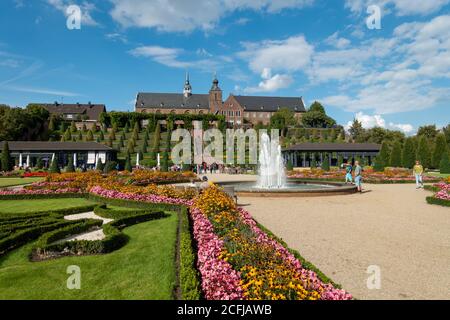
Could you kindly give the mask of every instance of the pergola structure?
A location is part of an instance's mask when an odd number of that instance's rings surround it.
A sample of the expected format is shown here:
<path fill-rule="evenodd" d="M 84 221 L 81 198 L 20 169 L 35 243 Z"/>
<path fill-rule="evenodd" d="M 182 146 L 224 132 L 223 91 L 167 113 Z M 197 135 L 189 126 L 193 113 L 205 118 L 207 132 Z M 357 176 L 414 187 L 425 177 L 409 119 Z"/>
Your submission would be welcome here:
<path fill-rule="evenodd" d="M 328 161 L 330 162 L 330 166 L 337 166 L 339 157 L 345 162 L 353 162 L 359 158 L 366 164 L 371 165 L 375 157 L 379 154 L 382 145 L 367 143 L 303 143 L 301 144 L 297 144 L 283 150 L 282 151 L 284 160 L 288 163 L 289 162 L 295 167 L 311 167 L 314 158 L 318 165 L 322 164 L 328 154 Z"/>
<path fill-rule="evenodd" d="M 8 145 L 11 157 L 14 159 L 14 163 L 20 167 L 26 168 L 34 166 L 39 158 L 43 161 L 45 166 L 49 166 L 52 160 L 57 156 L 59 165 L 65 167 L 68 163 L 69 156 L 72 156 L 75 168 L 82 167 L 87 168 L 95 166 L 99 158 L 104 164 L 108 160 L 115 160 L 116 152 L 111 148 L 105 145 L 95 142 L 54 142 L 32 141 L 8 141 Z M 0 142 L 0 150 L 2 150 L 4 142 Z"/>

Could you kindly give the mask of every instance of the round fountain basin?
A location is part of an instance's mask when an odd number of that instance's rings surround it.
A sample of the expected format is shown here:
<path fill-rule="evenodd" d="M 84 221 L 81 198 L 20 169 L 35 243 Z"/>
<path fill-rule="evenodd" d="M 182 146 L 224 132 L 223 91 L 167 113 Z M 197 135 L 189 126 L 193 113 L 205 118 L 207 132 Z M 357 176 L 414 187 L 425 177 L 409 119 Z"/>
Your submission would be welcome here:
<path fill-rule="evenodd" d="M 347 184 L 330 182 L 319 182 L 317 183 L 299 180 L 288 180 L 283 188 L 273 188 L 267 189 L 259 187 L 256 182 L 251 181 L 223 182 L 218 184 L 222 186 L 230 186 L 234 187 L 235 192 L 238 196 L 249 197 L 299 197 L 328 196 L 337 195 L 352 194 L 357 192 L 356 186 Z"/>

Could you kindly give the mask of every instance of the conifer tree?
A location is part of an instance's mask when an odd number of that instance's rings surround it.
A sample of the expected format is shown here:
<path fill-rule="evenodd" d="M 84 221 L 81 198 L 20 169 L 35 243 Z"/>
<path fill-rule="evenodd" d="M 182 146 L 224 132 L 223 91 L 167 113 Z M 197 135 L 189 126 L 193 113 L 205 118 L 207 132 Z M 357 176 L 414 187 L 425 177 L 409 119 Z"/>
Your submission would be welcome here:
<path fill-rule="evenodd" d="M 412 138 L 407 138 L 405 141 L 402 152 L 402 167 L 412 169 L 415 163 L 416 157 L 416 152 L 414 142 Z"/>
<path fill-rule="evenodd" d="M 10 155 L 9 146 L 8 142 L 6 140 L 3 145 L 2 153 L 1 158 L 1 170 L 7 172 L 12 170 L 12 163 Z"/>
<path fill-rule="evenodd" d="M 431 155 L 428 141 L 426 137 L 425 136 L 421 136 L 419 140 L 419 144 L 418 145 L 416 158 L 419 160 L 424 168 L 430 168 L 431 162 Z"/>
<path fill-rule="evenodd" d="M 391 167 L 401 167 L 402 163 L 402 156 L 401 158 L 402 152 L 401 145 L 399 141 L 395 141 L 392 148 L 390 155 L 390 162 L 389 162 Z"/>
<path fill-rule="evenodd" d="M 444 153 L 447 149 L 447 144 L 446 139 L 444 134 L 440 133 L 436 136 L 433 152 L 432 154 L 431 165 L 432 168 L 436 169 L 440 168 L 440 163 L 442 159 Z"/>

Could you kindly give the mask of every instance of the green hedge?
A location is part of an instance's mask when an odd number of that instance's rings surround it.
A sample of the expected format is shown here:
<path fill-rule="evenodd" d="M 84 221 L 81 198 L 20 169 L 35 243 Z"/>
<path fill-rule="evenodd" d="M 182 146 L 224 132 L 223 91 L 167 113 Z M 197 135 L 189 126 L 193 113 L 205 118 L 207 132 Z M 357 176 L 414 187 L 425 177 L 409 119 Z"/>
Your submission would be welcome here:
<path fill-rule="evenodd" d="M 188 215 L 188 209 L 184 207 L 179 214 L 180 224 L 179 237 L 179 283 L 181 294 L 181 300 L 199 300 L 201 297 L 200 280 L 199 273 L 196 268 L 196 254 L 193 246 L 192 235 L 190 228 L 190 221 Z"/>
<path fill-rule="evenodd" d="M 24 194 L 4 195 L 0 195 L 0 200 L 25 200 L 44 199 L 50 199 L 71 198 L 85 198 L 87 194 L 81 193 L 62 193 L 58 194 Z"/>
<path fill-rule="evenodd" d="M 104 204 L 102 205 L 97 206 L 93 209 L 95 214 L 104 218 L 113 219 L 121 219 L 121 218 L 133 216 L 144 213 L 151 213 L 155 211 L 153 210 L 144 210 L 140 209 L 134 210 L 126 210 L 108 209 L 106 205 Z"/>
<path fill-rule="evenodd" d="M 429 196 L 431 197 L 427 197 L 426 199 L 428 203 L 429 204 L 438 205 L 446 207 L 450 207 L 450 201 L 448 200 L 440 199 L 433 197 L 435 196 Z"/>
<path fill-rule="evenodd" d="M 62 221 L 52 224 L 43 226 L 39 226 L 17 232 L 14 233 L 7 237 L 0 240 L 0 256 L 6 253 L 27 243 L 36 239 L 43 234 L 50 231 L 69 225 L 74 223 L 70 221 Z"/>
<path fill-rule="evenodd" d="M 108 198 L 100 196 L 93 194 L 88 194 L 87 197 L 88 200 L 103 204 L 133 208 L 145 210 L 149 210 L 150 209 L 154 210 L 169 211 L 180 212 L 182 206 L 174 204 L 157 203 L 143 202 L 131 200 L 118 199 Z"/>
<path fill-rule="evenodd" d="M 88 205 L 69 208 L 52 210 L 51 211 L 47 210 L 40 210 L 18 214 L 16 213 L 9 213 L 5 212 L 0 214 L 0 221 L 5 220 L 10 220 L 16 218 L 18 219 L 30 217 L 36 217 L 36 215 L 53 215 L 62 216 L 93 211 L 96 206 L 95 204 L 93 205 Z"/>
<path fill-rule="evenodd" d="M 167 215 L 162 212 L 154 212 L 152 211 L 116 220 L 103 226 L 103 231 L 105 235 L 105 239 L 92 241 L 84 240 L 50 244 L 49 241 L 53 242 L 61 239 L 73 234 L 77 234 L 81 230 L 87 230 L 89 223 L 91 228 L 95 224 L 92 222 L 86 221 L 86 225 L 80 226 L 72 229 L 68 228 L 59 233 L 59 232 L 52 233 L 49 239 L 46 235 L 41 239 L 39 240 L 35 250 L 36 253 L 47 252 L 62 252 L 63 250 L 67 250 L 67 255 L 83 255 L 102 254 L 109 253 L 120 248 L 126 244 L 128 240 L 127 236 L 120 231 L 124 228 L 136 224 L 166 217 Z"/>

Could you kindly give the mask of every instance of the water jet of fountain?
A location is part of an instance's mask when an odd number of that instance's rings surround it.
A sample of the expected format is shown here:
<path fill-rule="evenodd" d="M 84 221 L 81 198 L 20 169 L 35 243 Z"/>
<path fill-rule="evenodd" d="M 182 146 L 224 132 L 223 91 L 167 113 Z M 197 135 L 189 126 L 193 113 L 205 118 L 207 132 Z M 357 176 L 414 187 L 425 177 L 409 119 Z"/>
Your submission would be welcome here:
<path fill-rule="evenodd" d="M 284 188 L 286 180 L 285 174 L 285 170 L 281 152 L 281 147 L 278 140 L 273 139 L 271 142 L 269 136 L 266 132 L 261 135 L 260 147 L 259 162 L 259 166 L 258 187 L 263 189 Z"/>

